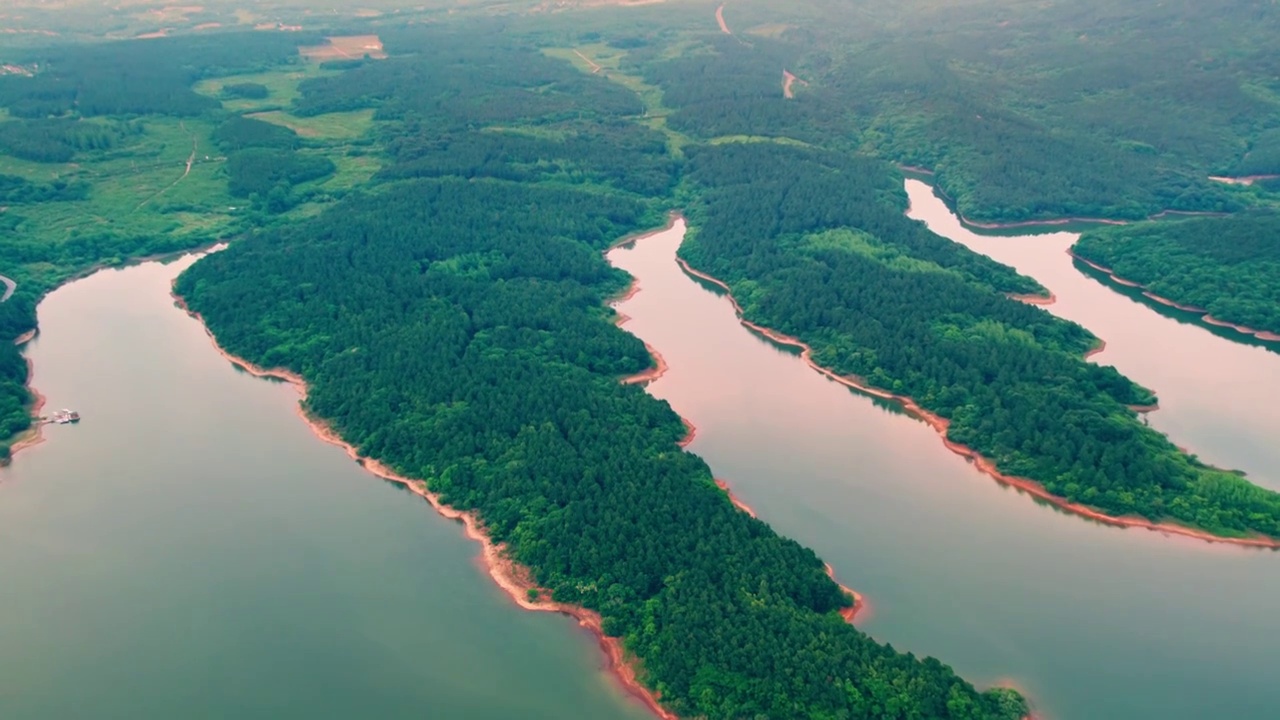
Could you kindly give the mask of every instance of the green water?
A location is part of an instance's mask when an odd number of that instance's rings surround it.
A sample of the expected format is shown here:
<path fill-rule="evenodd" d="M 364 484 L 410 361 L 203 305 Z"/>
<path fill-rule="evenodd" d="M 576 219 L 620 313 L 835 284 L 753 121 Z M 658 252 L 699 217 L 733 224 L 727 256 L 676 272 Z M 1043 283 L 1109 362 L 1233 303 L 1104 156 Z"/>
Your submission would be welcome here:
<path fill-rule="evenodd" d="M 171 305 L 167 286 L 188 260 L 100 273 L 56 291 L 39 306 L 40 336 L 26 350 L 35 363 L 35 385 L 49 397 L 49 410 L 72 406 L 84 415 L 80 425 L 47 427 L 45 444 L 22 452 L 0 474 L 0 718 L 6 720 L 294 718 L 609 718 L 637 720 L 649 715 L 609 677 L 596 641 L 567 617 L 519 611 L 478 565 L 478 547 L 421 500 L 362 471 L 339 448 L 320 442 L 296 415 L 297 395 L 290 387 L 241 374 L 215 353 L 199 324 Z"/>
<path fill-rule="evenodd" d="M 623 326 L 662 352 L 671 370 L 648 388 L 699 427 L 691 450 L 706 458 L 714 472 L 780 532 L 810 545 L 832 564 L 840 581 L 867 595 L 872 613 L 858 625 L 899 649 L 938 656 L 979 685 L 1015 684 L 1030 696 L 1040 715 L 1051 720 L 1274 718 L 1280 711 L 1280 689 L 1273 672 L 1280 660 L 1280 614 L 1273 609 L 1280 592 L 1280 554 L 1101 526 L 1060 512 L 993 481 L 944 448 L 933 429 L 820 376 L 795 356 L 753 335 L 736 322 L 730 302 L 687 277 L 672 260 L 684 227 L 612 252 L 611 261 L 637 276 L 642 290 L 619 309 L 633 319 Z M 1168 366 L 1160 379 L 1133 373 L 1169 398 L 1168 406 L 1151 417 L 1189 436 L 1174 438 L 1207 449 L 1212 436 L 1252 432 L 1268 416 L 1213 405 L 1213 389 L 1200 385 L 1204 359 L 1232 356 L 1239 347 L 1207 332 L 1189 333 L 1175 354 L 1163 345 L 1146 346 L 1146 366 Z M 1087 300 L 1101 316 L 1137 308 L 1132 332 L 1166 320 L 1083 276 L 1099 290 Z M 1263 354 L 1258 361 L 1272 373 L 1252 376 L 1254 398 L 1280 397 L 1280 355 Z M 1214 459 L 1264 469 L 1271 466 L 1245 442 L 1216 445 Z M 1061 247 L 1044 244 L 1026 250 L 1070 278 L 1074 271 Z M 1280 437 L 1280 423 L 1271 421 L 1262 431 Z M 1141 342 L 1131 344 L 1134 359 L 1144 352 Z M 1185 405 L 1172 397 L 1201 398 Z"/>

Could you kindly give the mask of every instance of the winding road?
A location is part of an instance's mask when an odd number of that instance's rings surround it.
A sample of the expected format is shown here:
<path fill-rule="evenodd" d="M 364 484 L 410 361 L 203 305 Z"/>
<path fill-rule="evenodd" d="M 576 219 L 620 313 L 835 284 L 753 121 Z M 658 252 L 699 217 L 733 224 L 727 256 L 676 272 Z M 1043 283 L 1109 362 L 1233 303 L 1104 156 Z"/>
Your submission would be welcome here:
<path fill-rule="evenodd" d="M 2 296 L 0 296 L 0 302 L 5 302 L 12 296 L 16 289 L 17 283 L 8 277 L 0 276 L 0 282 L 6 286 Z"/>

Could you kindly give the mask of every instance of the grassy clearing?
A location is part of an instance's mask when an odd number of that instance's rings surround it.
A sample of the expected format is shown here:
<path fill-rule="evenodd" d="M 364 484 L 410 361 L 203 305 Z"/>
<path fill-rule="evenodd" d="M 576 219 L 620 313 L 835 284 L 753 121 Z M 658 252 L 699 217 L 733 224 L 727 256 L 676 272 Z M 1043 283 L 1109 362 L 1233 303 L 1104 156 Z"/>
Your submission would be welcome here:
<path fill-rule="evenodd" d="M 335 71 L 322 70 L 318 65 L 310 63 L 299 63 L 268 72 L 232 76 L 200 81 L 193 87 L 196 92 L 222 101 L 225 108 L 233 112 L 246 113 L 266 111 L 290 106 L 299 95 L 298 86 L 303 80 L 339 74 Z M 266 86 L 270 94 L 265 99 L 222 98 L 222 87 L 241 83 L 256 83 Z"/>
<path fill-rule="evenodd" d="M 662 104 L 663 94 L 661 88 L 648 83 L 641 77 L 629 74 L 620 69 L 627 52 L 602 43 L 595 43 L 568 48 L 564 47 L 542 49 L 544 54 L 567 61 L 582 72 L 600 75 L 611 81 L 628 88 L 638 96 L 646 109 L 642 123 L 666 136 L 669 150 L 675 158 L 683 155 L 683 148 L 693 142 L 691 138 L 668 127 L 665 119 L 670 110 Z"/>
<path fill-rule="evenodd" d="M 229 221 L 230 208 L 234 203 L 226 191 L 226 180 L 210 137 L 214 125 L 209 121 L 147 118 L 145 133 L 134 139 L 130 145 L 96 153 L 86 153 L 71 163 L 43 166 L 0 155 L 0 172 L 42 180 L 58 177 L 91 182 L 92 189 L 87 200 L 16 206 L 9 211 L 24 219 L 16 230 L 25 237 L 56 244 L 87 233 L 108 232 L 124 235 L 171 234 L 181 235 L 215 230 Z M 197 153 L 189 175 L 183 176 L 194 142 Z"/>
<path fill-rule="evenodd" d="M 743 135 L 730 135 L 713 138 L 708 143 L 712 145 L 719 145 L 737 143 L 772 143 L 783 145 L 798 147 L 812 147 L 810 144 L 793 138 L 787 137 L 757 136 Z"/>
<path fill-rule="evenodd" d="M 377 59 L 382 59 L 387 57 L 380 39 L 377 35 L 359 35 L 355 36 L 334 36 L 326 38 L 329 43 L 315 46 L 300 47 L 299 52 L 302 56 L 314 62 L 321 62 L 329 60 L 358 59 L 366 57 Z"/>
<path fill-rule="evenodd" d="M 374 109 L 367 109 L 347 112 L 332 113 L 311 117 L 297 117 L 287 112 L 278 110 L 249 114 L 248 117 L 291 128 L 301 137 L 311 139 L 340 141 L 357 139 L 366 136 L 373 126 Z"/>

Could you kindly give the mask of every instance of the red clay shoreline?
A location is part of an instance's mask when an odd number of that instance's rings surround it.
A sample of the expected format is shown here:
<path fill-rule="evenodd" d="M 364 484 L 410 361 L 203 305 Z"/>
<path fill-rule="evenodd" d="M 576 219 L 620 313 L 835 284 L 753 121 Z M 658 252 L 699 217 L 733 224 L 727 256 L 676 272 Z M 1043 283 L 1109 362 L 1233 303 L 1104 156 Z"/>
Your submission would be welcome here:
<path fill-rule="evenodd" d="M 1112 281 L 1125 286 L 1140 289 L 1145 297 L 1164 305 L 1180 310 L 1201 315 L 1200 320 L 1211 325 L 1228 328 L 1245 335 L 1250 335 L 1261 340 L 1275 342 L 1280 341 L 1280 333 L 1246 327 L 1215 318 L 1204 308 L 1182 304 L 1170 299 L 1154 294 L 1142 284 L 1118 276 L 1112 269 L 1091 261 L 1081 256 L 1069 248 L 1067 252 L 1071 257 L 1100 272 L 1107 274 Z"/>
<path fill-rule="evenodd" d="M 531 600 L 528 591 L 536 591 L 540 597 L 549 593 L 533 582 L 528 569 L 519 565 L 507 556 L 505 546 L 493 542 L 484 531 L 483 525 L 474 513 L 459 511 L 443 503 L 438 495 L 429 491 L 425 482 L 402 475 L 375 459 L 361 456 L 353 446 L 342 439 L 330 425 L 306 412 L 304 405 L 309 388 L 304 378 L 289 370 L 281 368 L 263 368 L 230 353 L 221 346 L 201 315 L 188 307 L 184 299 L 173 293 L 174 303 L 200 322 L 216 351 L 227 360 L 255 377 L 279 379 L 290 383 L 300 395 L 298 414 L 320 439 L 343 449 L 347 455 L 373 475 L 400 486 L 425 500 L 442 516 L 463 523 L 466 537 L 481 544 L 483 562 L 491 578 L 520 608 L 531 611 L 559 613 L 573 618 L 596 637 L 609 662 L 609 667 L 626 692 L 643 703 L 660 720 L 680 720 L 677 716 L 662 707 L 657 696 L 640 682 L 637 676 L 639 661 L 628 656 L 620 639 L 604 635 L 600 614 L 583 607 L 551 601 Z"/>
<path fill-rule="evenodd" d="M 954 442 L 947 438 L 949 420 L 923 408 L 911 398 L 899 395 L 867 385 L 859 379 L 839 375 L 813 361 L 811 347 L 802 341 L 754 323 L 746 319 L 729 286 L 717 278 L 693 268 L 681 257 L 676 260 L 687 273 L 717 285 L 725 290 L 741 323 L 749 329 L 778 344 L 791 346 L 801 350 L 801 356 L 811 368 L 832 380 L 863 393 L 899 404 L 908 414 L 930 425 L 941 437 L 945 448 L 972 461 L 977 468 L 1001 484 L 1015 488 L 1065 511 L 1103 524 L 1124 528 L 1138 528 L 1210 542 L 1269 549 L 1280 549 L 1280 539 L 1260 536 L 1241 538 L 1226 537 L 1172 523 L 1152 522 L 1142 518 L 1112 516 L 1052 494 L 1036 481 L 1001 473 L 992 461 L 966 446 Z M 1105 340 L 1099 347 L 1089 351 L 1087 357 L 1105 349 Z"/>
<path fill-rule="evenodd" d="M 398 485 L 427 501 L 441 516 L 463 523 L 467 537 L 482 545 L 482 560 L 491 578 L 522 609 L 541 612 L 556 612 L 573 618 L 595 636 L 608 661 L 609 667 L 625 691 L 644 704 L 647 709 L 661 720 L 679 720 L 678 716 L 663 707 L 657 695 L 638 680 L 639 660 L 628 655 L 620 639 L 607 636 L 603 631 L 601 616 L 597 612 L 578 606 L 551 601 L 531 600 L 528 593 L 535 590 L 539 596 L 547 596 L 549 592 L 533 583 L 529 570 L 510 559 L 504 546 L 494 543 L 487 535 L 480 520 L 474 513 L 459 511 L 443 503 L 438 495 L 429 491 L 425 482 L 402 475 L 375 459 L 363 457 L 326 422 L 310 415 L 303 407 L 310 387 L 302 376 L 283 368 L 263 368 L 232 354 L 223 348 L 200 314 L 190 309 L 182 297 L 172 292 L 175 304 L 201 323 L 216 352 L 233 364 L 256 377 L 273 378 L 290 383 L 299 394 L 298 415 L 322 441 L 336 445 L 371 474 Z M 660 377 L 668 367 L 659 353 L 646 343 L 655 358 L 656 367 L 621 380 L 627 384 L 651 381 Z M 841 616 L 850 622 L 866 607 L 865 597 L 841 584 L 855 601 L 854 606 L 840 611 Z M 697 429 L 691 422 L 681 417 L 688 432 L 676 443 L 684 449 L 695 439 Z M 640 237 L 669 230 L 680 217 L 674 212 L 667 227 L 626 240 L 632 242 Z M 634 282 L 619 298 L 629 298 L 639 291 L 638 282 Z M 730 501 L 740 508 L 747 508 L 725 487 Z M 618 324 L 625 322 L 627 316 L 619 314 Z M 827 566 L 828 573 L 835 580 L 832 570 Z"/>
<path fill-rule="evenodd" d="M 855 602 L 851 607 L 840 609 L 840 615 L 852 625 L 859 616 L 864 620 L 869 613 L 869 606 L 864 595 L 838 582 L 830 564 L 825 564 L 827 575 Z M 669 366 L 658 350 L 645 342 L 646 348 L 654 359 L 655 367 L 622 379 L 623 384 L 647 383 L 659 379 L 669 370 Z M 676 222 L 684 218 L 677 212 L 671 212 L 667 225 L 662 229 L 643 233 L 611 245 L 605 254 L 616 248 L 632 245 L 638 240 L 671 230 Z M 752 508 L 733 493 L 727 481 L 716 478 L 715 483 L 723 491 L 734 506 L 754 518 L 759 518 Z M 697 427 L 684 416 L 679 416 L 686 429 L 686 435 L 676 443 L 680 448 L 686 448 L 696 439 Z M 611 307 L 635 296 L 640 290 L 639 282 L 637 278 L 621 295 L 609 302 Z M 631 318 L 619 311 L 615 324 L 620 327 Z"/>

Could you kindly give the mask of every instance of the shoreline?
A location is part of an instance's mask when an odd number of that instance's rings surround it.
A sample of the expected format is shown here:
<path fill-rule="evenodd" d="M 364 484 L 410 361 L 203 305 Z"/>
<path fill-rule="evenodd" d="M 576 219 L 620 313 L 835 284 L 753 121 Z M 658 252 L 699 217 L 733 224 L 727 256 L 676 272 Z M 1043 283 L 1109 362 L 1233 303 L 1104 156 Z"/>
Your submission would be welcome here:
<path fill-rule="evenodd" d="M 1206 309 L 1179 303 L 1173 300 L 1152 293 L 1146 286 L 1134 281 L 1118 276 L 1112 269 L 1089 260 L 1076 253 L 1073 248 L 1068 248 L 1067 254 L 1097 271 L 1106 274 L 1112 281 L 1124 286 L 1141 290 L 1144 297 L 1163 305 L 1187 312 L 1201 315 L 1200 321 L 1210 325 L 1231 329 L 1243 335 L 1251 336 L 1257 339 L 1270 342 L 1280 342 L 1280 333 L 1264 330 L 1260 330 L 1232 323 L 1215 318 Z"/>
<path fill-rule="evenodd" d="M 429 491 L 426 482 L 401 475 L 378 460 L 361 456 L 354 446 L 342 439 L 328 423 L 309 414 L 303 406 L 310 388 L 306 380 L 295 372 L 282 368 L 263 368 L 232 354 L 223 348 L 200 314 L 190 309 L 184 299 L 175 293 L 170 293 L 176 305 L 201 324 L 216 351 L 235 366 L 256 377 L 277 379 L 289 383 L 299 395 L 298 415 L 320 440 L 341 447 L 346 454 L 370 474 L 397 485 L 427 501 L 440 516 L 463 524 L 466 538 L 481 544 L 481 559 L 490 577 L 520 608 L 529 611 L 558 613 L 572 618 L 594 635 L 607 658 L 609 668 L 626 694 L 643 703 L 650 712 L 661 720 L 680 720 L 677 716 L 661 706 L 658 696 L 643 685 L 638 678 L 638 660 L 628 656 L 620 638 L 614 638 L 604 634 L 601 614 L 583 607 L 552 601 L 541 602 L 529 599 L 531 591 L 541 597 L 549 591 L 534 584 L 528 569 L 506 556 L 506 546 L 494 543 L 484 531 L 482 523 L 474 512 L 457 510 L 444 503 L 438 495 Z"/>
<path fill-rule="evenodd" d="M 848 623 L 853 625 L 858 618 L 865 620 L 870 614 L 870 606 L 863 594 L 839 582 L 836 578 L 832 566 L 824 562 L 826 573 L 845 595 L 853 600 L 853 605 L 839 610 L 839 614 Z M 651 382 L 664 376 L 670 367 L 657 349 L 645 341 L 644 345 L 654 360 L 656 366 L 621 380 L 622 384 L 639 384 Z M 755 510 L 735 494 L 726 480 L 719 478 L 713 478 L 715 485 L 724 492 L 733 505 L 753 518 L 760 519 Z M 631 318 L 617 310 L 616 305 L 635 296 L 641 288 L 637 277 L 621 296 L 612 300 L 610 304 L 618 315 L 614 325 L 621 327 Z M 674 227 L 675 222 L 684 218 L 677 212 L 673 212 L 667 227 L 631 238 L 624 244 L 614 244 L 610 250 L 633 245 L 636 241 L 668 231 Z M 692 444 L 697 435 L 698 429 L 686 416 L 678 415 L 686 430 L 686 434 L 676 443 L 682 450 Z"/>
<path fill-rule="evenodd" d="M 9 457 L 0 462 L 0 467 L 9 465 L 18 453 L 43 443 L 45 439 L 43 429 L 45 423 L 40 417 L 40 413 L 46 403 L 47 399 L 33 384 L 34 374 L 34 363 L 30 357 L 24 357 L 27 367 L 27 375 L 26 388 L 31 393 L 33 400 L 29 411 L 32 417 L 32 423 L 31 427 L 15 436 L 9 447 Z M 20 339 L 26 338 L 19 345 L 24 344 L 34 336 L 35 329 L 24 334 Z"/>
<path fill-rule="evenodd" d="M 1178 524 L 1150 521 L 1143 518 L 1113 516 L 1053 494 L 1037 481 L 1001 473 L 992 461 L 971 448 L 952 441 L 946 435 L 951 421 L 921 407 L 914 399 L 866 385 L 856 379 L 840 375 L 818 364 L 813 360 L 811 347 L 802 341 L 747 320 L 740 306 L 728 285 L 717 278 L 692 268 L 684 259 L 677 256 L 677 263 L 689 274 L 715 284 L 724 289 L 742 325 L 775 343 L 800 349 L 802 358 L 809 367 L 836 382 L 868 395 L 897 403 L 907 414 L 926 423 L 938 433 L 947 449 L 969 460 L 981 471 L 1003 485 L 1015 488 L 1066 512 L 1107 525 L 1120 528 L 1137 528 L 1209 542 L 1267 549 L 1280 549 L 1280 538 L 1257 536 L 1239 538 L 1222 536 Z M 1105 340 L 1087 354 L 1086 358 L 1105 350 Z"/>
<path fill-rule="evenodd" d="M 51 293 L 69 284 L 89 277 L 101 271 L 111 269 L 121 269 L 150 262 L 162 262 L 192 254 L 199 254 L 215 251 L 226 244 L 223 239 L 191 249 L 161 253 L 129 259 L 120 263 L 97 263 L 84 270 L 71 275 L 47 290 L 36 300 L 37 306 Z M 30 358 L 24 356 L 28 370 L 25 386 L 34 398 L 31 408 L 32 424 L 28 429 L 18 433 L 10 438 L 10 457 L 0 461 L 0 467 L 9 465 L 18 452 L 40 444 L 44 441 L 43 426 L 39 414 L 48 399 L 33 385 L 34 363 Z M 14 346 L 23 346 L 38 336 L 40 330 L 38 324 L 14 339 Z"/>
<path fill-rule="evenodd" d="M 1120 226 L 1127 225 L 1137 222 L 1155 221 L 1171 217 L 1228 217 L 1230 213 L 1207 211 L 1185 211 L 1166 209 L 1141 219 L 1124 219 L 1072 216 L 1009 222 L 986 222 L 974 220 L 961 213 L 955 200 L 937 184 L 935 171 L 917 166 L 897 164 L 898 171 L 930 177 L 929 180 L 918 178 L 927 184 L 946 201 L 950 209 L 964 227 L 980 230 L 996 231 L 1021 229 L 1052 228 L 1080 224 Z"/>

